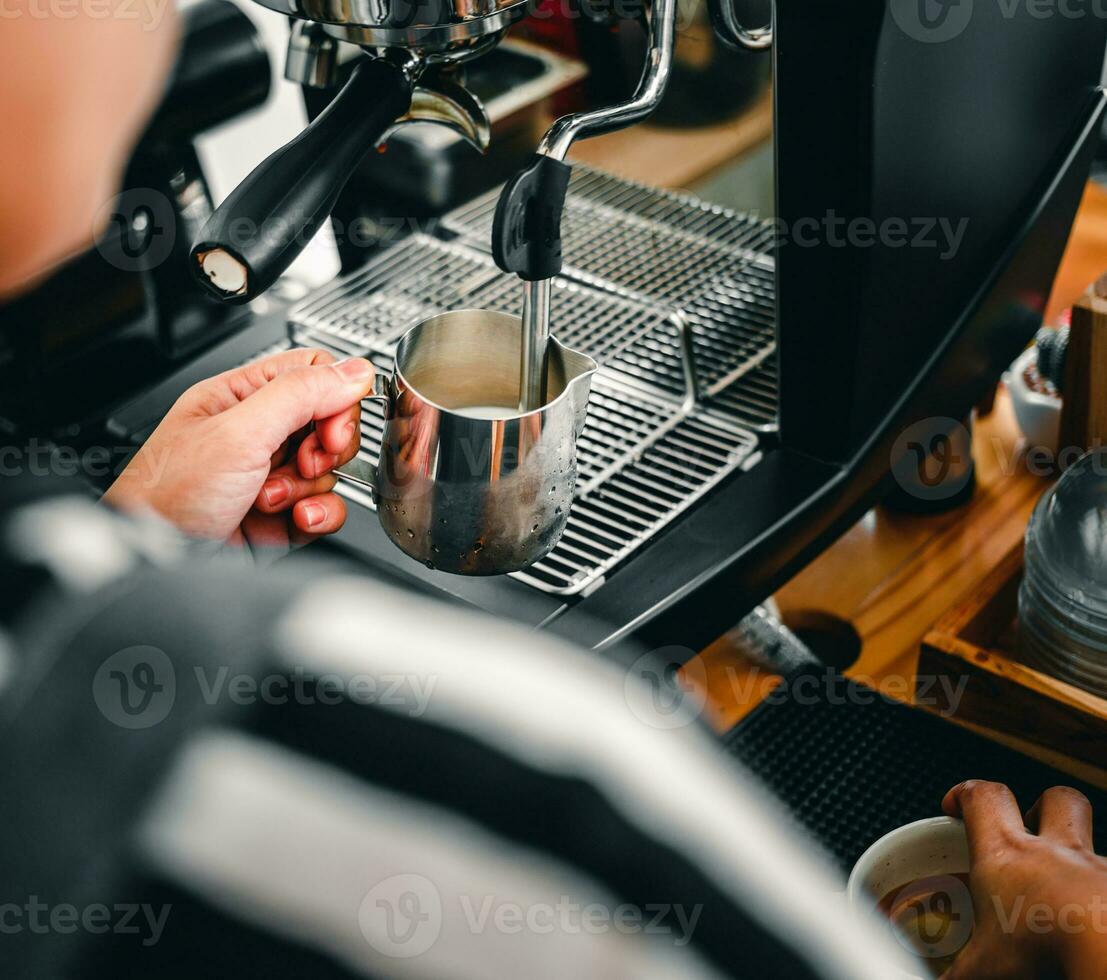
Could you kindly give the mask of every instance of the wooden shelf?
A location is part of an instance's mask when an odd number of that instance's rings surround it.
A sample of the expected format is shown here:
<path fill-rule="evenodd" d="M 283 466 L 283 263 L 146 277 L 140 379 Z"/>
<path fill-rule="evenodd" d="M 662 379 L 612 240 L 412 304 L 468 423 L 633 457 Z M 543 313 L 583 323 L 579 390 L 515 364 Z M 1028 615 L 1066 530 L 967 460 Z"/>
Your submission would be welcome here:
<path fill-rule="evenodd" d="M 1023 575 L 1023 549 L 1020 542 L 972 591 L 947 612 L 922 641 L 917 675 L 927 683 L 938 677 L 954 683 L 933 687 L 941 692 L 960 691 L 956 704 L 939 695 L 929 707 L 964 721 L 1093 765 L 1107 767 L 1107 700 L 1088 691 L 1070 685 L 1023 663 L 1018 654 L 1017 614 L 1019 585 Z"/>

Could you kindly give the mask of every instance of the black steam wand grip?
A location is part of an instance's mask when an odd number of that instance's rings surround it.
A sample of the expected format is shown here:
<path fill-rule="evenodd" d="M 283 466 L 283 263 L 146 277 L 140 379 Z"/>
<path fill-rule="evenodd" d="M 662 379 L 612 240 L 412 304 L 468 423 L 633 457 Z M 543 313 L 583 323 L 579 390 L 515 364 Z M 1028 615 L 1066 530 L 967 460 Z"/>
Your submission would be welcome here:
<path fill-rule="evenodd" d="M 540 153 L 533 156 L 530 163 L 505 184 L 498 201 L 493 221 L 492 236 L 493 257 L 502 271 L 515 273 L 525 281 L 537 281 L 551 278 L 560 272 L 562 264 L 561 220 L 571 172 L 571 166 Z"/>
<path fill-rule="evenodd" d="M 228 303 L 245 303 L 262 293 L 288 268 L 329 215 L 343 187 L 366 154 L 410 107 L 414 83 L 400 67 L 382 60 L 364 58 L 329 106 L 297 137 L 261 162 L 209 217 L 192 249 L 190 258 L 194 273 L 208 290 Z"/>

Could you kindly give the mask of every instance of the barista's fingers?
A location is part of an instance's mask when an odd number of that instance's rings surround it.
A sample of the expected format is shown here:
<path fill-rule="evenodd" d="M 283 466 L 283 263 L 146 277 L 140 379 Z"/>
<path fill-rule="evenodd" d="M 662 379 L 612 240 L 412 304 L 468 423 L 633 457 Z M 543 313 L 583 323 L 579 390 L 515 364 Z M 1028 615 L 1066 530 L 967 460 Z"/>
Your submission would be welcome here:
<path fill-rule="evenodd" d="M 223 421 L 231 433 L 249 433 L 251 447 L 263 446 L 269 449 L 268 457 L 292 434 L 311 422 L 346 413 L 356 406 L 372 387 L 373 367 L 366 359 L 352 358 L 335 364 L 293 368 L 280 374 L 223 414 Z"/>
<path fill-rule="evenodd" d="M 292 463 L 272 471 L 255 500 L 255 506 L 260 513 L 275 514 L 290 510 L 298 501 L 331 491 L 338 480 L 331 471 L 312 479 L 303 478 Z"/>
<path fill-rule="evenodd" d="M 316 422 L 315 428 L 321 448 L 329 453 L 341 455 L 360 434 L 360 417 L 361 407 L 359 402 L 342 413 Z M 356 452 L 356 442 L 353 450 Z"/>
<path fill-rule="evenodd" d="M 297 531 L 312 537 L 335 532 L 341 528 L 346 518 L 346 507 L 344 501 L 335 493 L 326 493 L 300 500 L 292 510 L 293 522 Z M 299 543 L 304 540 L 298 533 L 293 538 Z"/>
<path fill-rule="evenodd" d="M 271 469 L 275 469 L 288 463 L 294 456 L 296 450 L 301 442 L 311 430 L 311 425 L 303 427 L 290 435 L 278 448 L 272 455 L 270 462 Z"/>
<path fill-rule="evenodd" d="M 959 953 L 949 968 L 941 974 L 941 980 L 978 980 L 982 977 L 1000 976 L 1004 974 L 993 972 L 996 962 L 995 950 L 975 936 Z"/>
<path fill-rule="evenodd" d="M 322 447 L 317 433 L 313 431 L 303 440 L 297 451 L 296 461 L 299 472 L 304 477 L 310 479 L 331 471 L 338 465 L 338 454 L 329 452 Z"/>
<path fill-rule="evenodd" d="M 339 452 L 339 465 L 348 461 L 357 456 L 361 446 L 361 426 L 359 418 L 355 423 L 350 439 L 344 449 Z"/>
<path fill-rule="evenodd" d="M 265 549 L 273 553 L 286 553 L 289 549 L 288 519 L 283 515 L 264 514 L 252 509 L 244 518 L 241 524 L 241 532 L 246 542 L 253 551 Z"/>
<path fill-rule="evenodd" d="M 194 385 L 185 395 L 192 410 L 207 415 L 216 415 L 242 402 L 283 373 L 298 369 L 336 363 L 336 358 L 330 353 L 320 349 L 294 348 L 224 372 Z"/>
<path fill-rule="evenodd" d="M 1093 815 L 1091 803 L 1084 794 L 1073 788 L 1062 786 L 1057 786 L 1046 790 L 1027 814 L 1027 825 L 1041 837 L 1050 839 L 1059 844 L 1078 850 L 1093 850 Z"/>
<path fill-rule="evenodd" d="M 1026 832 L 1021 813 L 1013 793 L 1006 785 L 979 780 L 969 780 L 952 788 L 943 799 L 942 808 L 947 815 L 963 819 L 968 838 L 971 862 L 975 865 L 978 860 L 989 857 L 1003 848 L 1006 842 L 1024 836 Z"/>
<path fill-rule="evenodd" d="M 334 468 L 343 464 L 356 456 L 360 443 L 360 428 L 355 426 L 353 434 L 340 452 L 332 453 L 323 448 L 317 432 L 310 433 L 301 444 L 297 453 L 297 466 L 301 475 L 309 479 L 318 477 L 331 472 Z"/>

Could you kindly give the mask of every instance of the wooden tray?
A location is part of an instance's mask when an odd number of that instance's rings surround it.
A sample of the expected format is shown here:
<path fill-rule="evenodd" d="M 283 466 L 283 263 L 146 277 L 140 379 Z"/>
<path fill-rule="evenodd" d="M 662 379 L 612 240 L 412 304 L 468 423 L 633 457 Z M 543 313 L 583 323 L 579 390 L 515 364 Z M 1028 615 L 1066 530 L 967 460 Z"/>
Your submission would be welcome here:
<path fill-rule="evenodd" d="M 952 718 L 1043 746 L 1064 755 L 1107 770 L 1107 700 L 1056 679 L 1017 661 L 1017 597 L 1023 566 L 1021 541 L 968 596 L 947 612 L 922 640 L 916 683 L 917 701 Z M 958 690 L 959 683 L 966 685 L 954 712 L 950 710 L 949 690 Z M 951 686 L 933 683 L 935 678 L 947 677 Z"/>

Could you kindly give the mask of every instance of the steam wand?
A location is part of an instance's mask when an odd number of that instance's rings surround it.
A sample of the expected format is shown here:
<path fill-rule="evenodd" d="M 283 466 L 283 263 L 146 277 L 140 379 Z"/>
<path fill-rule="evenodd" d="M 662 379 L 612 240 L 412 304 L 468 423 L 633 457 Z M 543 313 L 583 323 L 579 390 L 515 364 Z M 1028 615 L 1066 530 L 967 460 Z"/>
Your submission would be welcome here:
<path fill-rule="evenodd" d="M 546 396 L 546 353 L 549 339 L 550 281 L 561 269 L 562 261 L 560 226 L 571 169 L 563 160 L 575 140 L 618 130 L 645 119 L 657 108 L 664 94 L 671 72 L 676 24 L 677 0 L 656 0 L 650 14 L 647 58 L 634 97 L 618 105 L 565 116 L 555 120 L 541 141 L 531 162 L 505 185 L 497 204 L 492 231 L 493 255 L 498 266 L 505 272 L 516 272 L 524 282 L 520 376 L 520 410 L 531 411 L 544 405 Z"/>

